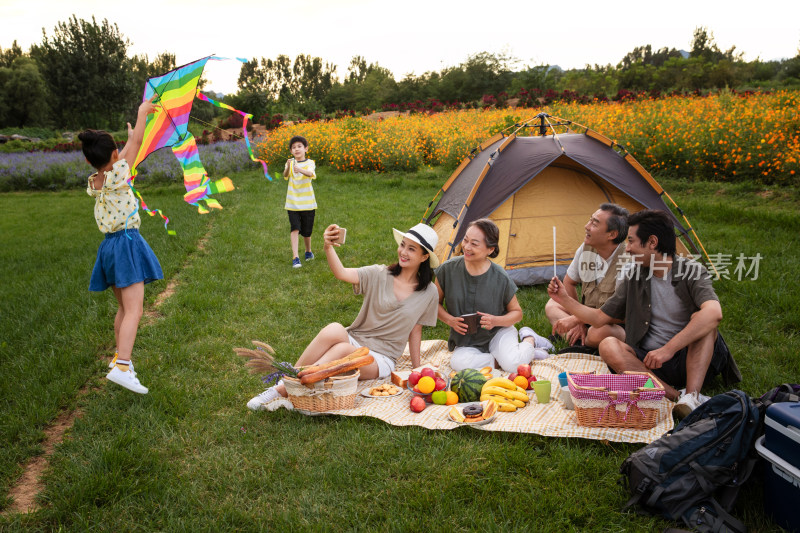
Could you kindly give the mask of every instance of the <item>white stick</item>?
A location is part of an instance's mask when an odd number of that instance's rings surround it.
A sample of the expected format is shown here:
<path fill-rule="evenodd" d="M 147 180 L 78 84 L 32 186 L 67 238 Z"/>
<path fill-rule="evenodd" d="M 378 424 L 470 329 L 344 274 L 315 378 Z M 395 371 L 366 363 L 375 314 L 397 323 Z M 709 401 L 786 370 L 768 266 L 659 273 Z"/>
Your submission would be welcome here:
<path fill-rule="evenodd" d="M 557 277 L 556 264 L 557 259 L 556 258 L 556 226 L 553 226 L 553 246 L 554 268 L 554 277 Z"/>
<path fill-rule="evenodd" d="M 553 226 L 553 278 L 558 277 L 558 274 L 556 272 L 556 228 L 557 227 Z"/>

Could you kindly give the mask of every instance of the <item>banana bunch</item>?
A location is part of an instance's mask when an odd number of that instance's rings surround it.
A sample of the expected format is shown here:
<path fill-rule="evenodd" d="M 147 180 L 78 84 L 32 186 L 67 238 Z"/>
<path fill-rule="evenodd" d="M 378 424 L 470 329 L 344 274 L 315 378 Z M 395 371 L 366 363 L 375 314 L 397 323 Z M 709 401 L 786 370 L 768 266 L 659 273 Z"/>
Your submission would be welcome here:
<path fill-rule="evenodd" d="M 482 388 L 480 399 L 482 401 L 490 399 L 498 403 L 498 411 L 505 412 L 513 412 L 520 408 L 524 407 L 530 400 L 524 389 L 523 389 L 507 378 L 497 377 L 487 381 Z"/>

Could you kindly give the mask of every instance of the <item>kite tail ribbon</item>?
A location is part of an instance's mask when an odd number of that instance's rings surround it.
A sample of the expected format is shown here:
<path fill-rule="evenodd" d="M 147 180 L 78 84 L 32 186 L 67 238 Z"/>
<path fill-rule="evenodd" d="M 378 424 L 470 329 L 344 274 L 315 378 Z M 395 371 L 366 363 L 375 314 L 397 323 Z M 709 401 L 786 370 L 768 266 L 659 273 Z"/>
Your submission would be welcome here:
<path fill-rule="evenodd" d="M 131 175 L 127 182 L 131 189 L 139 200 L 140 207 L 149 215 L 154 217 L 157 213 L 164 221 L 164 225 L 165 229 L 169 235 L 176 235 L 176 231 L 168 229 L 169 218 L 165 216 L 160 209 L 150 209 L 146 204 L 140 192 L 135 188 L 134 183 L 135 177 L 137 173 L 134 167 L 131 170 Z M 139 206 L 126 217 L 125 225 L 127 230 L 127 220 L 137 211 Z"/>
<path fill-rule="evenodd" d="M 217 200 L 210 198 L 210 195 L 223 192 L 228 192 L 234 189 L 232 181 L 227 177 L 214 181 L 210 180 L 200 160 L 196 143 L 192 134 L 187 132 L 183 140 L 172 146 L 173 152 L 183 169 L 184 173 L 184 184 L 187 191 L 184 196 L 184 200 L 189 204 L 197 206 L 199 213 L 204 214 L 209 212 L 207 208 L 202 206 L 199 202 L 204 202 L 208 208 L 223 209 Z"/>
<path fill-rule="evenodd" d="M 263 160 L 255 157 L 251 145 L 247 131 L 248 120 L 252 119 L 252 115 L 236 109 L 224 103 L 213 100 L 198 90 L 196 94 L 197 98 L 212 104 L 217 107 L 226 109 L 240 114 L 243 118 L 243 126 L 242 124 L 243 135 L 249 155 L 252 161 L 261 163 L 265 177 L 270 181 L 273 181 L 269 174 L 267 163 Z"/>

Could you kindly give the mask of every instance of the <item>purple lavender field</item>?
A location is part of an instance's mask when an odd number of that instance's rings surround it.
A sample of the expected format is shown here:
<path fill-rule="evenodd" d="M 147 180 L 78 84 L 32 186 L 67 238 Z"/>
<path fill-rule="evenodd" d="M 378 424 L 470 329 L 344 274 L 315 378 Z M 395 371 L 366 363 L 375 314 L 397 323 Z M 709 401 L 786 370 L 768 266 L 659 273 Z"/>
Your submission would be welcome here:
<path fill-rule="evenodd" d="M 73 152 L 40 152 L 0 153 L 0 192 L 32 190 L 58 190 L 71 188 L 86 187 L 87 178 L 93 171 L 80 151 Z M 244 141 L 220 142 L 198 146 L 201 160 L 209 176 L 213 179 L 218 179 L 230 174 L 242 171 L 260 170 L 261 166 L 250 159 Z M 182 169 L 169 148 L 162 148 L 148 157 L 138 168 L 137 183 L 182 183 Z"/>

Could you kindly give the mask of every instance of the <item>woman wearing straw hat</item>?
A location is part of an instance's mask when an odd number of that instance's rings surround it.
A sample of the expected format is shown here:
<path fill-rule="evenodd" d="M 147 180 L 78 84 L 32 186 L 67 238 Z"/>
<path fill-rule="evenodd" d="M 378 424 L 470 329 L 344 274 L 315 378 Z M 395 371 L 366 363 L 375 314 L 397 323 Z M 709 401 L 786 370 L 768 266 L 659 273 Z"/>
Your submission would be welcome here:
<path fill-rule="evenodd" d="M 354 322 L 347 328 L 338 323 L 332 323 L 324 327 L 311 342 L 297 361 L 296 366 L 303 366 L 332 361 L 343 357 L 362 346 L 368 347 L 375 362 L 360 368 L 360 379 L 365 380 L 389 376 L 408 342 L 413 367 L 420 366 L 420 347 L 423 325 L 434 326 L 437 320 L 437 290 L 432 283 L 434 267 L 438 266 L 438 257 L 433 253 L 439 237 L 429 225 L 418 224 L 406 232 L 392 229 L 398 245 L 396 262 L 390 266 L 373 265 L 356 268 L 345 268 L 335 250 L 340 229 L 335 223 L 327 227 L 324 233 L 324 250 L 330 268 L 336 278 L 353 285 L 354 293 L 364 295 L 363 304 Z M 287 402 L 273 402 L 288 395 L 282 381 L 250 400 L 247 405 L 252 410 L 274 410 Z"/>
<path fill-rule="evenodd" d="M 516 372 L 518 365 L 530 363 L 534 358 L 540 359 L 548 356 L 547 352 L 535 348 L 535 333 L 529 328 L 522 328 L 520 333 L 524 338 L 520 341 L 514 325 L 522 319 L 523 313 L 515 295 L 517 288 L 504 269 L 491 261 L 499 252 L 498 242 L 499 230 L 490 219 L 480 219 L 470 223 L 461 244 L 463 255 L 452 258 L 441 265 L 436 271 L 436 284 L 439 295 L 438 318 L 452 328 L 447 346 L 453 353 L 450 366 L 455 371 L 470 368 L 495 367 L 495 362 L 505 371 Z M 476 331 L 471 331 L 464 315 L 475 315 L 480 318 Z"/>

